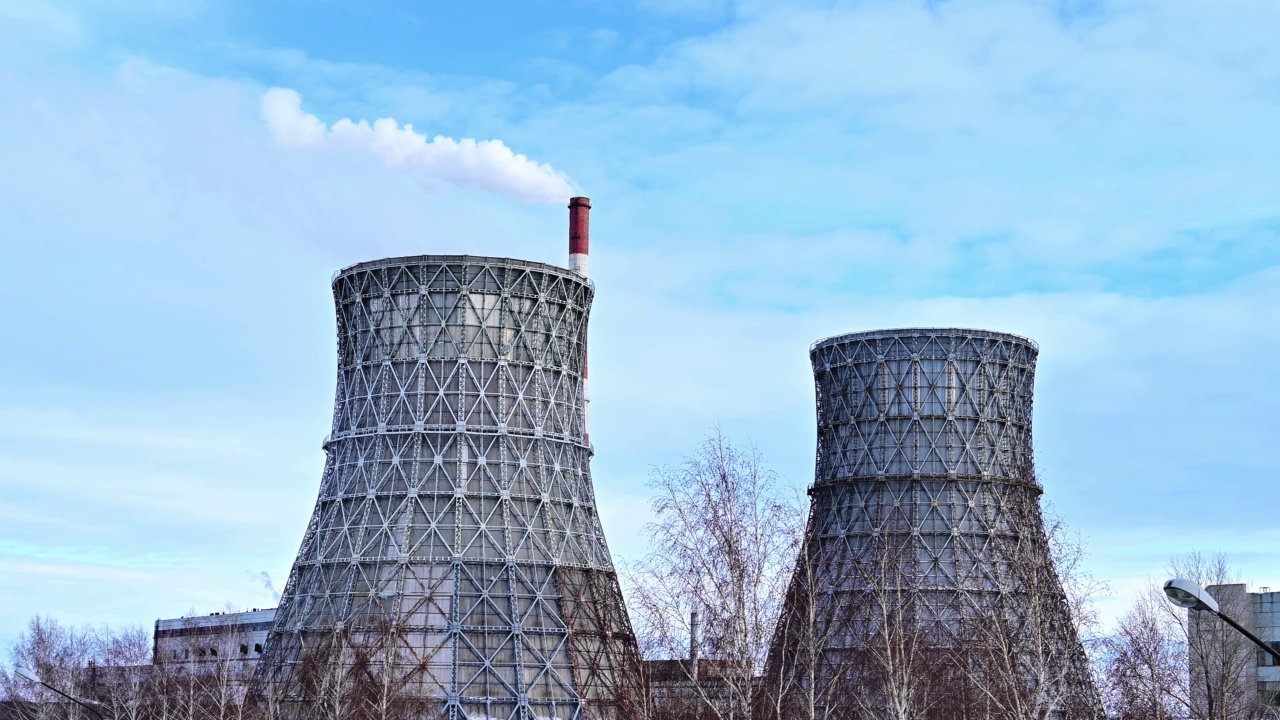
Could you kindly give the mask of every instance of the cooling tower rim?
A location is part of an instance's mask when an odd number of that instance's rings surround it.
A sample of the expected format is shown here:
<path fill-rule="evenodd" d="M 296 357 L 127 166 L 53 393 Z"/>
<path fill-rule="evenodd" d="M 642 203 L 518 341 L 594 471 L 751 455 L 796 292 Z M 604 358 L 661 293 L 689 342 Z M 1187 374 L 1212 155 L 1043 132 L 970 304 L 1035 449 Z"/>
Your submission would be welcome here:
<path fill-rule="evenodd" d="M 983 329 L 959 328 L 916 327 L 914 328 L 888 329 L 852 332 L 827 337 L 814 342 L 810 347 L 811 356 L 819 350 L 848 342 L 909 337 L 932 336 L 965 337 L 1018 342 L 1027 345 L 1038 354 L 1039 346 L 1035 341 L 1027 337 L 1011 333 Z"/>
<path fill-rule="evenodd" d="M 535 261 L 512 258 L 463 254 L 424 254 L 418 255 L 392 257 L 366 261 L 343 267 L 333 274 L 330 282 L 335 283 L 341 278 L 364 271 L 388 268 L 405 265 L 458 263 L 507 266 L 541 271 L 556 275 L 562 278 L 581 282 L 593 288 L 594 283 L 569 269 L 559 266 Z"/>

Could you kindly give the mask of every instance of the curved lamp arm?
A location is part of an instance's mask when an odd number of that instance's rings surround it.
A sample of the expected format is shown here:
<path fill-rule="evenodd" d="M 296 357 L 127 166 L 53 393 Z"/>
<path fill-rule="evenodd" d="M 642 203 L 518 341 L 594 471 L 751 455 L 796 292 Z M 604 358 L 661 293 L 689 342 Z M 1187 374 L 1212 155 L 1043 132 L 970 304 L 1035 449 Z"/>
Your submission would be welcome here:
<path fill-rule="evenodd" d="M 43 681 L 34 673 L 23 668 L 15 668 L 15 673 L 28 680 L 43 686 L 63 697 L 84 707 L 92 712 L 101 720 L 105 720 L 105 718 L 99 709 L 90 701 L 83 700 L 66 693 L 59 689 Z"/>

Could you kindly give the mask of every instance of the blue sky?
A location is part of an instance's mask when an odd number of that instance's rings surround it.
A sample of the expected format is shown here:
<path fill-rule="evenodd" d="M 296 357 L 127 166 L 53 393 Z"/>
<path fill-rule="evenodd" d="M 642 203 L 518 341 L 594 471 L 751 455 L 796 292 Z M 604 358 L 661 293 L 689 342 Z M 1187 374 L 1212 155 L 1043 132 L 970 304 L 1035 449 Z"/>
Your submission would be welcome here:
<path fill-rule="evenodd" d="M 815 431 L 808 344 L 833 333 L 911 325 L 958 325 L 1017 332 L 1040 342 L 1035 438 L 1048 500 L 1090 542 L 1090 569 L 1113 587 L 1100 606 L 1110 616 L 1176 552 L 1228 550 L 1249 580 L 1280 586 L 1280 488 L 1277 290 L 1280 286 L 1280 6 L 1259 1 L 994 0 L 818 2 L 582 0 L 488 4 L 169 2 L 0 2 L 0 299 L 0 642 L 38 612 L 75 622 L 148 623 L 158 617 L 274 603 L 260 573 L 282 585 L 316 494 L 335 378 L 330 275 L 345 264 L 399 253 L 468 252 L 565 263 L 566 190 L 593 198 L 592 274 L 599 287 L 592 328 L 594 474 L 610 546 L 623 559 L 643 553 L 647 468 L 676 461 L 715 423 L 759 448 L 789 484 L 811 480 Z"/>

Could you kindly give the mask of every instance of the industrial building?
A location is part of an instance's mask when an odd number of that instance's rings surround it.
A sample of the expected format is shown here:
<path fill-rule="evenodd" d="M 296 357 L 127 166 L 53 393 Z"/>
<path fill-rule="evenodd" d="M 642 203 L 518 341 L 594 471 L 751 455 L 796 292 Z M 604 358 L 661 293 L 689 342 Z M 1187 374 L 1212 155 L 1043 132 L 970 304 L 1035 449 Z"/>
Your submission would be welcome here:
<path fill-rule="evenodd" d="M 742 679 L 753 679 L 754 669 L 747 664 L 727 660 L 701 657 L 700 621 L 698 610 L 690 612 L 689 650 L 686 658 L 647 660 L 643 664 L 651 704 L 650 713 L 651 720 L 711 720 L 733 715 L 734 710 L 734 687 L 740 687 Z"/>
<path fill-rule="evenodd" d="M 159 664 L 196 667 L 203 663 L 234 661 L 250 664 L 261 656 L 276 610 L 272 608 L 238 612 L 222 612 L 209 615 L 157 620 L 154 625 L 152 662 Z"/>
<path fill-rule="evenodd" d="M 584 197 L 570 200 L 570 269 L 509 258 L 428 255 L 377 260 L 344 268 L 333 279 L 338 341 L 338 377 L 332 433 L 323 443 L 327 459 L 316 504 L 259 662 L 256 687 L 304 715 L 318 688 L 359 679 L 413 701 L 414 712 L 432 712 L 448 718 L 628 718 L 638 716 L 645 699 L 638 651 L 595 505 L 587 411 L 587 328 L 594 288 L 587 276 L 590 202 Z"/>
<path fill-rule="evenodd" d="M 1042 490 L 1033 472 L 1031 422 L 1036 345 L 1023 337 L 981 330 L 907 329 L 846 334 L 816 342 L 810 350 L 817 400 L 817 459 L 811 511 L 804 544 L 770 654 L 765 681 L 766 701 L 782 707 L 785 716 L 877 716 L 891 706 L 936 707 L 941 696 L 954 707 L 969 702 L 967 717 L 1001 715 L 1016 704 L 1025 710 L 1034 695 L 1038 718 L 1100 718 L 1103 712 L 1053 564 L 1038 503 Z"/>

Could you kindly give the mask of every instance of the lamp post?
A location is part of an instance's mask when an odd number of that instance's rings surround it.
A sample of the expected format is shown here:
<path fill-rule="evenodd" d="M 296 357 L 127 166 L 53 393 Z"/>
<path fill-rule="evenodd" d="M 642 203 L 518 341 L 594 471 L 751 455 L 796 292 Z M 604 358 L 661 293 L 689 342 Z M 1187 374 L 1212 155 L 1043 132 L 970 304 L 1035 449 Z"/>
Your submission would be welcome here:
<path fill-rule="evenodd" d="M 84 707 L 92 712 L 101 720 L 105 720 L 105 718 L 94 702 L 77 698 L 43 681 L 34 673 L 23 668 L 15 668 L 16 674 L 32 682 L 43 686 L 63 697 Z"/>
<path fill-rule="evenodd" d="M 1180 578 L 1167 580 L 1163 588 L 1170 601 L 1176 606 L 1192 610 L 1208 611 L 1220 618 L 1269 654 L 1280 664 L 1280 652 L 1270 646 L 1220 610 L 1218 603 L 1208 592 L 1192 581 Z"/>

